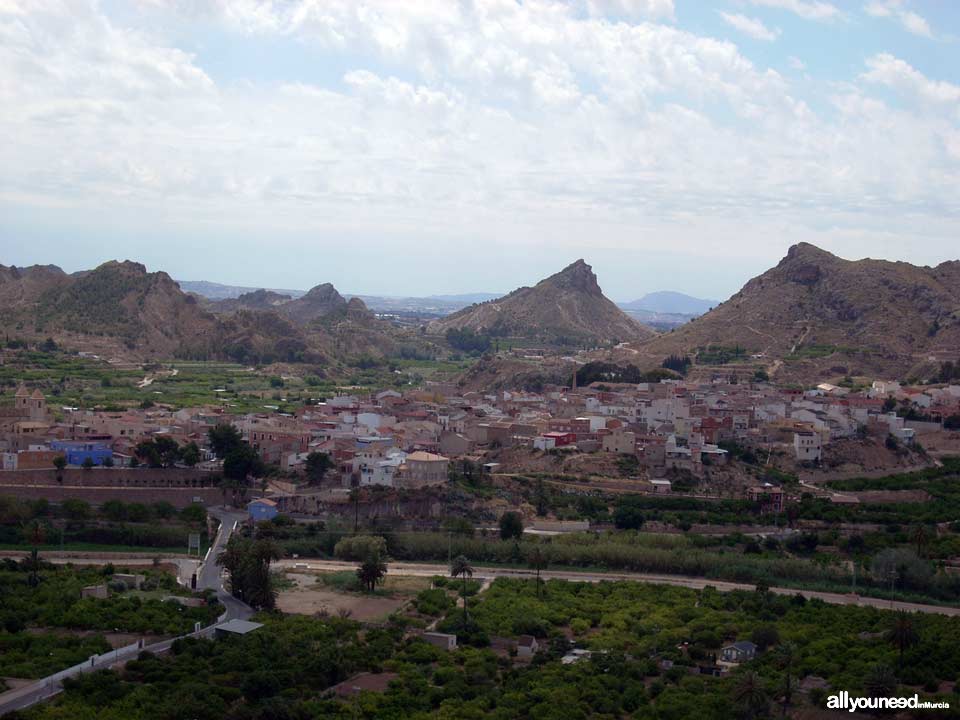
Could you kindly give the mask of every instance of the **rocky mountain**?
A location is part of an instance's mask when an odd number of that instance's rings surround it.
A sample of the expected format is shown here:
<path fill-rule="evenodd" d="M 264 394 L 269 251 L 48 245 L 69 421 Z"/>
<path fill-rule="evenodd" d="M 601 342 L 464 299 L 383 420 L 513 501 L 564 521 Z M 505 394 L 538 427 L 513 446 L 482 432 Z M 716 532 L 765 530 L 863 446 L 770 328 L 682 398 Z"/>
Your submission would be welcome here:
<path fill-rule="evenodd" d="M 135 359 L 165 359 L 169 358 L 224 359 L 254 363 L 288 362 L 333 363 L 358 357 L 391 355 L 398 342 L 388 325 L 376 319 L 359 298 L 346 302 L 330 284 L 319 285 L 298 300 L 261 289 L 232 300 L 209 302 L 184 292 L 165 272 L 149 272 L 139 263 L 110 261 L 90 271 L 68 274 L 53 266 L 22 268 L 0 266 L 0 301 L 5 310 L 0 317 L 0 329 L 10 337 L 39 340 L 49 337 L 68 347 Z"/>
<path fill-rule="evenodd" d="M 634 349 L 651 360 L 661 360 L 669 354 L 687 354 L 701 365 L 759 364 L 781 379 L 807 379 L 859 374 L 902 378 L 927 377 L 939 360 L 956 360 L 960 352 L 960 262 L 950 261 L 933 268 L 873 259 L 848 261 L 804 242 L 791 248 L 778 265 L 748 282 L 739 292 L 706 314 L 677 329 Z"/>
<path fill-rule="evenodd" d="M 604 295 L 590 266 L 581 259 L 532 287 L 522 287 L 501 298 L 473 305 L 429 324 L 428 330 L 433 333 L 444 333 L 451 329 L 468 329 L 500 336 L 523 337 L 562 346 L 645 340 L 655 334 L 629 317 Z"/>
<path fill-rule="evenodd" d="M 324 283 L 314 287 L 301 297 L 286 303 L 278 307 L 279 312 L 297 324 L 305 324 L 323 317 L 332 313 L 342 313 L 346 311 L 347 302 L 331 283 Z"/>
<path fill-rule="evenodd" d="M 0 294 L 8 310 L 0 321 L 8 334 L 31 337 L 75 338 L 82 343 L 101 337 L 103 346 L 150 355 L 168 355 L 188 349 L 193 352 L 215 343 L 216 320 L 201 308 L 194 298 L 185 294 L 165 272 L 148 273 L 139 263 L 111 261 L 91 270 L 68 275 L 54 266 L 36 266 L 24 269 L 10 268 L 4 270 Z"/>

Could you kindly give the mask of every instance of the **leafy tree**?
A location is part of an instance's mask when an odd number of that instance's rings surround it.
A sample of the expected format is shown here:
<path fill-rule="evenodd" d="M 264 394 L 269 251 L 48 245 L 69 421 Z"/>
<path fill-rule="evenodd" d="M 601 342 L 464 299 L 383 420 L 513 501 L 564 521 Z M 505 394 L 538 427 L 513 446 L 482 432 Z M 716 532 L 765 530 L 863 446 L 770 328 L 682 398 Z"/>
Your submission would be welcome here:
<path fill-rule="evenodd" d="M 387 572 L 387 565 L 377 551 L 367 556 L 356 572 L 358 580 L 366 591 L 372 593 L 375 589 L 377 585 L 382 583 Z"/>
<path fill-rule="evenodd" d="M 58 472 L 62 472 L 66 468 L 67 464 L 66 458 L 62 455 L 57 455 L 53 460 L 53 464 Z"/>
<path fill-rule="evenodd" d="M 466 630 L 469 620 L 467 594 L 467 582 L 473 575 L 474 570 L 468 559 L 463 555 L 459 555 L 451 562 L 451 577 L 456 578 L 462 578 L 462 583 L 461 596 L 463 604 L 463 628 Z"/>
<path fill-rule="evenodd" d="M 909 588 L 926 586 L 932 574 L 929 563 L 919 558 L 914 550 L 910 548 L 902 547 L 900 548 L 888 548 L 878 553 L 873 559 L 871 565 L 873 574 L 878 578 L 889 581 L 892 589 L 898 586 Z"/>
<path fill-rule="evenodd" d="M 691 364 L 691 360 L 688 356 L 670 355 L 662 362 L 661 366 L 666 369 L 672 370 L 682 375 L 685 375 Z"/>
<path fill-rule="evenodd" d="M 90 518 L 91 510 L 90 504 L 84 500 L 71 498 L 64 500 L 61 506 L 62 512 L 68 520 L 75 521 L 84 521 Z"/>
<path fill-rule="evenodd" d="M 193 467 L 198 464 L 201 458 L 199 447 L 196 442 L 192 441 L 184 446 L 181 451 L 181 459 L 183 463 L 189 467 Z"/>
<path fill-rule="evenodd" d="M 230 538 L 224 550 L 216 557 L 217 564 L 226 570 L 231 594 L 257 609 L 271 609 L 275 606 L 276 596 L 270 572 L 270 564 L 281 556 L 279 548 L 271 539 L 259 539 L 255 541 L 235 535 Z"/>
<path fill-rule="evenodd" d="M 362 561 L 369 557 L 376 555 L 381 556 L 386 556 L 387 552 L 386 540 L 382 536 L 362 535 L 346 537 L 337 542 L 334 548 L 334 556 L 343 560 Z"/>
<path fill-rule="evenodd" d="M 84 460 L 81 466 L 84 470 L 90 470 L 95 467 L 95 463 L 92 458 L 88 456 Z"/>
<path fill-rule="evenodd" d="M 486 352 L 490 349 L 491 343 L 490 335 L 480 334 L 469 328 L 449 328 L 445 335 L 445 339 L 450 346 L 455 349 L 474 354 L 481 354 Z"/>
<path fill-rule="evenodd" d="M 174 466 L 181 456 L 181 450 L 177 442 L 169 436 L 162 435 L 157 437 L 139 442 L 134 450 L 136 456 L 153 468 L 168 468 Z"/>
<path fill-rule="evenodd" d="M 306 457 L 305 464 L 306 474 L 311 484 L 320 485 L 328 470 L 334 467 L 334 464 L 327 453 L 316 451 L 312 451 Z"/>
<path fill-rule="evenodd" d="M 238 429 L 232 425 L 227 423 L 221 423 L 208 430 L 208 439 L 212 450 L 217 457 L 222 459 L 227 457 L 228 454 L 239 447 L 243 444 L 242 436 Z"/>
<path fill-rule="evenodd" d="M 523 534 L 523 521 L 522 517 L 518 512 L 504 512 L 499 519 L 499 529 L 501 540 L 519 539 Z"/>
<path fill-rule="evenodd" d="M 751 639 L 761 651 L 765 650 L 770 647 L 777 644 L 780 640 L 778 631 L 776 625 L 768 624 L 757 627 L 751 634 Z"/>
<path fill-rule="evenodd" d="M 244 483 L 251 477 L 261 477 L 265 471 L 265 467 L 255 449 L 246 443 L 242 443 L 228 452 L 223 461 L 223 474 L 228 479 Z"/>
<path fill-rule="evenodd" d="M 643 525 L 645 519 L 645 515 L 640 503 L 628 497 L 624 497 L 619 500 L 614 511 L 614 523 L 617 528 L 639 530 Z"/>
<path fill-rule="evenodd" d="M 170 503 L 166 501 L 160 501 L 153 503 L 152 508 L 153 514 L 158 518 L 162 520 L 168 520 L 174 517 L 177 513 L 176 508 Z"/>
<path fill-rule="evenodd" d="M 119 500 L 110 499 L 106 501 L 101 505 L 100 510 L 101 514 L 109 520 L 115 522 L 123 521 L 127 519 L 127 507 L 125 503 Z"/>

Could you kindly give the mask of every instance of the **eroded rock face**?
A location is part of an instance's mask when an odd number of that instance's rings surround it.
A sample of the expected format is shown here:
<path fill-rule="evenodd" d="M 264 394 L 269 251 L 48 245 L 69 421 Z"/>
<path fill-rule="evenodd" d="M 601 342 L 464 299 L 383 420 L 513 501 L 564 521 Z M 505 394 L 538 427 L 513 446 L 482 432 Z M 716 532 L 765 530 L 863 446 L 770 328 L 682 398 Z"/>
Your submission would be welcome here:
<path fill-rule="evenodd" d="M 790 281 L 796 283 L 803 285 L 811 286 L 820 281 L 822 274 L 820 267 L 816 265 L 807 263 L 802 263 L 790 269 L 787 276 Z"/>

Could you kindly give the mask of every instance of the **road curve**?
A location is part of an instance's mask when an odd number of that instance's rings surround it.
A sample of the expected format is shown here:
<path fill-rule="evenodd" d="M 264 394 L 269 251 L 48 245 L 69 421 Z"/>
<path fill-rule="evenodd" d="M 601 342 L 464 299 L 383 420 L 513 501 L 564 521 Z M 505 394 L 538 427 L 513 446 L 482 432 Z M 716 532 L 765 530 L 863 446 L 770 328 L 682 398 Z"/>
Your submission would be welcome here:
<path fill-rule="evenodd" d="M 142 651 L 158 654 L 168 651 L 178 637 L 139 648 L 135 647 L 122 648 L 95 657 L 92 663 L 85 663 L 36 681 L 30 684 L 0 695 L 0 717 L 12 711 L 24 709 L 62 692 L 62 678 L 94 670 L 106 669 L 132 660 Z M 229 620 L 249 618 L 254 612 L 251 608 L 228 593 L 223 586 L 221 570 L 216 564 L 216 558 L 225 546 L 238 522 L 246 518 L 246 514 L 233 512 L 220 508 L 209 508 L 208 512 L 222 522 L 217 535 L 198 572 L 198 589 L 214 589 L 218 599 L 225 609 L 215 624 L 180 637 L 209 637 L 213 635 L 216 625 Z M 123 559 L 115 558 L 109 561 L 123 565 Z M 142 557 L 136 560 L 143 561 Z"/>

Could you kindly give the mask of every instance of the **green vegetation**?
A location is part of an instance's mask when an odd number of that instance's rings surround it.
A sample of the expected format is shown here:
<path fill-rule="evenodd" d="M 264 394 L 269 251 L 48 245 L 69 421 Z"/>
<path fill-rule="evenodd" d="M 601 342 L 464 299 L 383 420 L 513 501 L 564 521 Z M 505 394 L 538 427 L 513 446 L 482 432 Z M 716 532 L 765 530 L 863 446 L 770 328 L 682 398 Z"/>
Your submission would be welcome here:
<path fill-rule="evenodd" d="M 576 372 L 577 386 L 586 386 L 594 382 L 627 383 L 633 384 L 642 383 L 656 383 L 663 379 L 677 378 L 680 376 L 675 372 L 665 368 L 658 368 L 644 372 L 631 363 L 623 366 L 608 362 L 594 361 L 581 366 Z"/>
<path fill-rule="evenodd" d="M 118 411 L 131 406 L 146 409 L 161 404 L 175 409 L 210 404 L 222 405 L 228 413 L 262 412 L 265 404 L 273 404 L 286 411 L 339 393 L 399 387 L 420 383 L 426 378 L 452 376 L 467 369 L 475 360 L 454 361 L 442 359 L 403 357 L 378 360 L 368 368 L 357 368 L 338 380 L 321 376 L 324 370 L 303 366 L 304 377 L 284 378 L 282 387 L 274 387 L 270 380 L 276 377 L 262 368 L 239 363 L 172 359 L 168 362 L 140 366 L 110 365 L 103 361 L 54 348 L 28 349 L 24 346 L 8 350 L 0 374 L 0 405 L 12 405 L 14 389 L 21 383 L 43 390 L 52 409 L 64 406 Z M 150 377 L 150 383 L 140 386 L 145 377 Z"/>
<path fill-rule="evenodd" d="M 180 511 L 165 501 L 149 504 L 108 501 L 96 509 L 84 501 L 75 499 L 67 500 L 59 505 L 52 505 L 45 500 L 28 501 L 0 495 L 0 545 L 7 549 L 21 549 L 35 546 L 43 550 L 131 550 L 141 552 L 186 553 L 189 533 L 200 533 L 202 550 L 207 545 L 206 512 L 201 505 L 192 505 Z"/>
<path fill-rule="evenodd" d="M 472 329 L 468 328 L 459 329 L 455 328 L 450 328 L 446 331 L 445 338 L 450 347 L 468 353 L 478 355 L 488 351 L 491 347 L 491 339 L 489 335 L 476 333 Z"/>
<path fill-rule="evenodd" d="M 276 593 L 270 568 L 271 562 L 281 557 L 279 549 L 273 541 L 267 538 L 254 540 L 237 535 L 232 535 L 225 548 L 216 558 L 217 565 L 222 566 L 227 574 L 227 585 L 232 595 L 256 609 L 272 609 L 276 602 Z"/>
<path fill-rule="evenodd" d="M 146 576 L 140 589 L 132 590 L 115 578 L 115 569 L 109 565 L 99 568 L 76 568 L 69 566 L 57 566 L 29 558 L 18 563 L 8 558 L 0 562 L 0 676 L 40 677 L 80 662 L 90 655 L 110 649 L 101 635 L 74 636 L 66 631 L 114 631 L 173 635 L 189 632 L 198 621 L 206 625 L 213 621 L 223 609 L 216 602 L 189 609 L 176 601 L 162 601 L 166 597 L 185 594 L 171 574 L 155 569 L 139 568 L 133 571 Z M 105 584 L 111 593 L 109 598 L 81 598 L 82 587 Z"/>
<path fill-rule="evenodd" d="M 112 648 L 102 634 L 80 636 L 66 635 L 52 631 L 47 633 L 0 632 L 0 676 L 29 679 L 42 678 L 82 662 L 92 655 L 105 653 Z"/>
<path fill-rule="evenodd" d="M 459 631 L 464 615 L 436 590 L 422 592 L 417 601 L 448 612 L 439 629 L 458 632 L 461 647 L 449 653 L 404 634 L 407 620 L 396 615 L 382 627 L 365 628 L 348 619 L 258 616 L 264 627 L 246 636 L 219 640 L 179 640 L 168 657 L 142 656 L 119 673 L 101 672 L 70 681 L 60 698 L 22 714 L 29 720 L 147 720 L 307 718 L 423 719 L 576 720 L 631 717 L 640 720 L 764 718 L 824 702 L 824 690 L 800 691 L 800 680 L 819 675 L 829 687 L 863 695 L 879 689 L 936 699 L 939 684 L 960 674 L 960 620 L 934 615 L 903 616 L 870 608 L 836 606 L 757 590 L 730 593 L 621 582 L 597 584 L 549 581 L 540 592 L 532 581 L 500 579 L 470 605 L 470 633 Z M 759 647 L 759 656 L 718 678 L 702 674 L 725 644 L 752 637 Z M 395 673 L 387 691 L 343 698 L 324 693 L 328 688 L 362 671 Z M 485 647 L 494 636 L 513 638 L 526 632 L 539 637 L 542 649 L 530 664 L 517 664 Z M 573 645 L 568 637 L 593 654 L 572 665 L 559 660 Z"/>
<path fill-rule="evenodd" d="M 733 362 L 739 362 L 747 357 L 747 351 L 741 346 L 728 347 L 720 345 L 710 345 L 710 346 L 698 348 L 696 355 L 696 363 L 703 365 L 724 365 Z"/>

